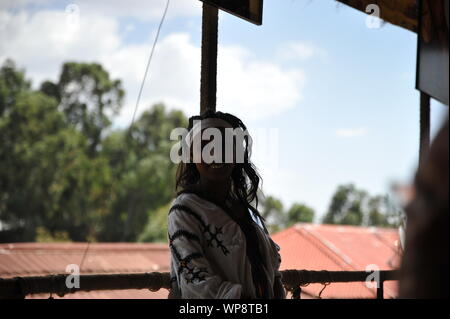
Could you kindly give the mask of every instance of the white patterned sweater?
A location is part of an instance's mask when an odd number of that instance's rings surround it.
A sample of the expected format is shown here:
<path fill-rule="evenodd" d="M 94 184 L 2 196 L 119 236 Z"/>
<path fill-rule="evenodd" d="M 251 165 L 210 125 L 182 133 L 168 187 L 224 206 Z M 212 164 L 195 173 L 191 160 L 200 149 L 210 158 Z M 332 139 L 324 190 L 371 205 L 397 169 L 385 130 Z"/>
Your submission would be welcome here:
<path fill-rule="evenodd" d="M 250 298 L 256 298 L 255 288 L 253 283 L 251 265 L 246 253 L 246 239 L 239 225 L 220 207 L 192 193 L 182 193 L 174 200 L 168 218 L 168 232 L 171 254 L 171 281 L 172 289 L 170 298 L 197 299 L 238 299 L 242 296 Z M 260 222 L 253 219 L 266 267 L 263 267 L 267 277 L 270 298 L 274 298 L 273 288 L 275 280 L 281 280 L 279 247 L 264 230 Z M 282 293 L 284 299 L 285 295 L 284 289 Z"/>

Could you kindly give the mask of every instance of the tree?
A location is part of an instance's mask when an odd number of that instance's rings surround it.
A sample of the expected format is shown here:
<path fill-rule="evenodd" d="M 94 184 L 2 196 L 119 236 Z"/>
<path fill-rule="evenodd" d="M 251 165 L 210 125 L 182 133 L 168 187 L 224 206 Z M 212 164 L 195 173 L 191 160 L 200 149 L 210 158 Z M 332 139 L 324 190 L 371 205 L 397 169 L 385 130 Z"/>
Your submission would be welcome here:
<path fill-rule="evenodd" d="M 354 184 L 339 185 L 332 199 L 328 211 L 323 219 L 323 223 L 330 224 L 353 225 L 369 226 L 394 227 L 398 225 L 400 212 L 393 201 L 387 196 L 370 196 L 366 191 L 356 188 Z"/>
<path fill-rule="evenodd" d="M 329 224 L 362 225 L 364 215 L 363 208 L 364 202 L 367 198 L 367 192 L 356 189 L 353 184 L 339 186 L 332 198 L 330 206 L 322 222 Z"/>
<path fill-rule="evenodd" d="M 68 62 L 63 65 L 61 74 L 58 83 L 53 83 L 49 81 L 44 82 L 41 86 L 41 91 L 57 100 L 60 106 L 61 110 L 65 113 L 67 121 L 81 131 L 88 140 L 88 154 L 91 158 L 98 150 L 97 148 L 101 141 L 105 129 L 109 127 L 111 123 L 111 116 L 115 115 L 120 111 L 125 93 L 120 80 L 111 80 L 109 74 L 101 65 L 94 63 L 82 63 Z"/>
<path fill-rule="evenodd" d="M 367 225 L 370 226 L 393 227 L 397 227 L 401 225 L 403 220 L 403 210 L 390 196 L 386 195 L 379 195 L 373 197 L 369 200 L 368 207 L 368 216 Z"/>
<path fill-rule="evenodd" d="M 123 241 L 136 241 L 144 229 L 150 214 L 171 200 L 174 196 L 176 166 L 169 160 L 170 149 L 174 142 L 169 140 L 171 130 L 177 127 L 187 127 L 187 119 L 180 111 L 172 111 L 168 112 L 163 104 L 157 104 L 147 111 L 143 113 L 129 131 L 122 131 L 111 134 L 102 142 L 102 155 L 109 159 L 116 180 L 113 191 L 114 199 L 110 208 L 110 213 L 103 219 L 101 232 L 99 238 L 104 241 L 118 240 Z"/>
<path fill-rule="evenodd" d="M 42 139 L 49 127 L 57 128 L 62 121 L 53 111 L 56 107 L 56 103 L 42 94 L 34 94 L 30 92 L 18 92 L 15 98 L 15 107 L 8 109 L 0 120 L 0 134 L 2 138 L 2 144 L 0 148 L 0 219 L 11 234 L 16 234 L 30 239 L 34 237 L 33 231 L 38 221 L 34 216 L 41 216 L 46 204 L 52 204 L 42 202 L 39 198 L 44 195 L 40 186 L 48 185 L 53 171 L 46 171 L 41 169 L 45 159 L 35 160 L 42 146 L 50 141 Z"/>
<path fill-rule="evenodd" d="M 143 232 L 140 235 L 138 239 L 139 242 L 167 242 L 168 238 L 167 232 L 168 230 L 167 222 L 168 220 L 168 213 L 172 203 L 169 203 L 160 207 L 154 211 L 150 211 L 148 214 L 148 220 Z"/>
<path fill-rule="evenodd" d="M 304 204 L 294 203 L 288 211 L 287 214 L 287 220 L 286 227 L 289 227 L 299 222 L 308 223 L 312 223 L 315 215 L 315 211 L 311 208 Z"/>
<path fill-rule="evenodd" d="M 175 128 L 183 127 L 187 127 L 188 121 L 186 117 L 181 111 L 173 110 L 168 112 L 164 104 L 160 103 L 152 106 L 150 110 L 145 111 L 137 121 L 133 125 L 130 129 L 128 138 L 128 142 L 131 143 L 133 148 L 140 158 L 157 153 L 166 155 L 170 153 L 170 148 L 173 146 L 174 142 L 169 139 L 171 131 Z"/>
<path fill-rule="evenodd" d="M 384 196 L 376 196 L 372 198 L 371 198 L 368 203 L 368 221 L 367 221 L 369 226 L 388 226 L 389 224 L 387 220 L 386 212 L 383 212 L 383 209 L 386 208 L 386 204 L 387 198 Z"/>
<path fill-rule="evenodd" d="M 286 222 L 286 218 L 282 202 L 278 199 L 272 196 L 265 197 L 261 196 L 261 215 L 266 221 L 267 228 L 271 232 L 275 232 L 279 230 L 284 226 Z"/>
<path fill-rule="evenodd" d="M 4 116 L 4 113 L 9 111 L 15 105 L 18 95 L 22 92 L 29 91 L 31 86 L 31 82 L 25 78 L 25 74 L 23 70 L 18 70 L 15 64 L 11 59 L 7 59 L 2 66 L 0 70 L 0 116 Z"/>
<path fill-rule="evenodd" d="M 0 119 L 0 132 L 2 140 L 0 151 L 0 221 L 5 232 L 1 233 L 2 241 L 34 241 L 38 229 L 53 235 L 65 230 L 73 240 L 84 239 L 90 232 L 91 222 L 101 205 L 97 200 L 104 195 L 103 191 L 108 183 L 109 177 L 107 162 L 99 158 L 90 159 L 85 155 L 86 141 L 82 134 L 66 124 L 64 114 L 59 111 L 57 100 L 40 92 L 32 91 L 22 72 L 12 68 L 12 64 L 7 62 L 0 71 L 0 83 L 3 83 L 2 92 L 2 99 L 10 102 L 4 104 L 3 115 Z M 14 79 L 22 79 L 23 84 L 6 79 L 5 76 Z"/>
<path fill-rule="evenodd" d="M 0 132 L 2 139 L 0 146 L 0 242 L 47 240 L 63 240 L 84 241 L 89 240 L 136 241 L 150 217 L 173 197 L 175 166 L 168 157 L 173 142 L 168 139 L 172 128 L 188 125 L 186 117 L 179 111 L 166 111 L 164 105 L 160 104 L 142 114 L 130 130 L 126 128 L 111 132 L 107 130 L 114 112 L 118 110 L 123 96 L 119 81 L 110 80 L 107 72 L 100 65 L 65 63 L 59 82 L 55 84 L 49 81 L 42 83 L 39 91 L 32 90 L 30 81 L 26 80 L 24 71 L 18 70 L 12 61 L 7 61 L 0 70 L 0 99 L 1 103 Z"/>

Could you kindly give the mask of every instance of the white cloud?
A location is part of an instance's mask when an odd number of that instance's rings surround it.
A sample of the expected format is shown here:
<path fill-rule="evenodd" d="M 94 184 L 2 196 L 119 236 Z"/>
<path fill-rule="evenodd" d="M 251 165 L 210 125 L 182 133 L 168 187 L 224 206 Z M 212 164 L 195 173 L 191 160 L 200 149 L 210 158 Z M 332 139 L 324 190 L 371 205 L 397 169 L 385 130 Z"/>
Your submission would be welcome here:
<path fill-rule="evenodd" d="M 156 20 L 160 19 L 166 4 L 167 0 L 129 0 L 125 1 L 121 0 L 74 0 L 70 1 L 50 0 L 3 0 L 0 4 L 0 9 L 10 9 L 19 10 L 31 5 L 36 8 L 47 9 L 51 7 L 63 10 L 70 5 L 76 5 L 81 15 L 86 14 L 100 16 L 106 16 L 112 18 L 118 18 L 125 17 L 138 19 L 142 21 Z M 170 0 L 170 9 L 168 14 L 168 18 L 175 17 L 181 17 L 200 16 L 202 11 L 201 8 L 201 2 L 197 0 Z"/>
<path fill-rule="evenodd" d="M 191 43 L 190 35 L 183 33 L 174 33 L 160 40 L 152 60 L 139 107 L 141 113 L 146 106 L 162 101 L 172 107 L 181 109 L 188 114 L 198 113 L 200 81 L 200 49 Z M 134 45 L 121 48 L 105 58 L 103 63 L 106 69 L 110 71 L 112 76 L 123 79 L 126 87 L 127 99 L 126 104 L 121 114 L 119 124 L 125 124 L 129 123 L 135 104 L 144 73 L 151 45 Z"/>
<path fill-rule="evenodd" d="M 0 32 L 0 63 L 7 57 L 13 58 L 20 67 L 24 67 L 36 86 L 46 79 L 57 80 L 61 66 L 66 61 L 100 62 L 113 77 L 122 79 L 127 94 L 124 108 L 117 120 L 116 125 L 124 126 L 130 123 L 131 118 L 154 36 L 154 32 L 148 36 L 146 43 L 138 44 L 129 44 L 124 42 L 120 35 L 120 25 L 114 16 L 100 15 L 81 11 L 79 24 L 72 23 L 65 12 L 60 10 L 41 10 L 33 13 L 22 11 L 15 13 L 1 11 L 1 19 L 3 28 Z M 301 99 L 301 93 L 305 79 L 302 70 L 295 68 L 285 69 L 272 62 L 260 60 L 245 48 L 238 46 L 221 46 L 219 50 L 218 91 L 218 109 L 242 115 L 247 120 L 271 116 L 297 106 Z M 188 33 L 182 32 L 170 34 L 160 39 L 155 52 L 139 108 L 140 113 L 152 103 L 163 101 L 171 107 L 181 108 L 189 115 L 198 113 L 200 88 L 200 61 L 201 53 L 199 45 L 193 41 Z"/>
<path fill-rule="evenodd" d="M 253 118 L 262 118 L 277 114 L 294 107 L 298 104 L 301 99 L 301 93 L 305 80 L 305 76 L 302 70 L 296 68 L 286 69 L 281 68 L 279 65 L 269 62 L 257 60 L 251 53 L 240 47 L 219 47 L 219 55 L 218 62 L 219 66 L 218 77 L 218 107 L 222 108 L 228 112 L 239 114 L 249 112 Z"/>
<path fill-rule="evenodd" d="M 307 60 L 313 58 L 319 58 L 326 61 L 329 57 L 326 51 L 310 43 L 302 42 L 292 42 L 285 45 L 279 52 L 279 56 L 284 59 L 290 59 L 288 60 L 294 59 Z"/>
<path fill-rule="evenodd" d="M 0 3 L 0 10 L 7 9 L 20 9 L 27 5 L 33 4 L 36 5 L 46 5 L 50 3 L 56 1 L 54 0 L 2 0 Z"/>
<path fill-rule="evenodd" d="M 17 14 L 6 14 L 6 22 L 0 34 L 0 59 L 3 60 L 8 57 L 13 59 L 26 69 L 28 74 L 32 76 L 34 82 L 38 83 L 47 78 L 56 80 L 62 63 L 67 60 L 90 61 L 101 61 L 107 55 L 120 47 L 120 39 L 118 35 L 118 26 L 115 20 L 102 17 L 87 16 L 81 19 L 79 27 L 70 24 L 64 11 L 49 11 L 45 10 L 30 14 L 23 11 Z"/>
<path fill-rule="evenodd" d="M 359 137 L 367 135 L 368 131 L 366 128 L 341 128 L 343 129 L 338 129 L 336 132 L 337 137 L 342 138 L 352 138 Z"/>
<path fill-rule="evenodd" d="M 79 0 L 74 2 L 78 4 L 82 12 L 86 12 L 100 14 L 113 18 L 124 17 L 129 17 L 136 18 L 142 21 L 155 20 L 159 20 L 166 5 L 167 0 L 129 0 L 125 1 L 121 0 L 100 0 L 95 1 L 89 0 Z M 183 16 L 200 16 L 202 11 L 201 8 L 201 2 L 197 0 L 171 0 L 169 5 L 168 18 Z"/>

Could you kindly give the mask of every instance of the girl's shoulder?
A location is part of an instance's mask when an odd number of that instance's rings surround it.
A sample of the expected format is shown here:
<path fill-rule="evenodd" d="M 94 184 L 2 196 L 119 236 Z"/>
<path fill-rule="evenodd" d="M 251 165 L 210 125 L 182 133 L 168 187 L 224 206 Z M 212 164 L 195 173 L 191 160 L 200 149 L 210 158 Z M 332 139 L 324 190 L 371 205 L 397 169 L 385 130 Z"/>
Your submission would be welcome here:
<path fill-rule="evenodd" d="M 184 192 L 177 195 L 177 196 L 173 202 L 169 212 L 169 220 L 174 218 L 189 219 L 194 219 L 204 225 L 214 224 L 215 225 L 222 225 L 230 223 L 232 220 L 231 218 L 224 209 L 192 192 Z"/>
<path fill-rule="evenodd" d="M 192 206 L 196 207 L 205 205 L 205 201 L 196 194 L 191 192 L 182 192 L 177 195 L 172 204 L 172 207 L 178 205 L 191 207 Z"/>
<path fill-rule="evenodd" d="M 217 210 L 217 206 L 210 202 L 202 198 L 198 195 L 194 193 L 190 192 L 185 192 L 178 194 L 172 203 L 170 212 L 178 210 L 194 212 L 199 215 L 207 215 L 213 211 Z"/>

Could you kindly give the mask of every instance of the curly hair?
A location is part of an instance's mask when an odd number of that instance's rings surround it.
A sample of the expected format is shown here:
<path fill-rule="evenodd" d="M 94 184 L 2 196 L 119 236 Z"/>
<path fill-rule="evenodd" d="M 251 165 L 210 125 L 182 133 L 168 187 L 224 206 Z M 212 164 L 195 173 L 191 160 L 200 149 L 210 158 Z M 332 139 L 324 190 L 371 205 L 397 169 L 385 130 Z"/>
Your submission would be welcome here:
<path fill-rule="evenodd" d="M 265 230 L 267 231 L 263 218 L 258 211 L 258 192 L 261 179 L 254 164 L 250 161 L 251 147 L 251 140 L 249 140 L 249 136 L 245 135 L 244 138 L 245 150 L 243 163 L 236 163 L 231 176 L 230 197 L 240 202 L 253 213 L 253 215 L 259 218 Z M 178 194 L 185 192 L 191 186 L 196 184 L 200 180 L 200 175 L 196 167 L 195 163 L 185 163 L 181 162 L 178 167 L 176 177 L 176 184 L 175 188 Z M 246 132 L 247 128 L 241 120 L 232 114 L 208 110 L 201 115 L 189 118 L 188 130 L 192 130 L 195 121 L 210 118 L 216 118 L 221 119 L 229 123 L 234 129 L 239 128 Z"/>

